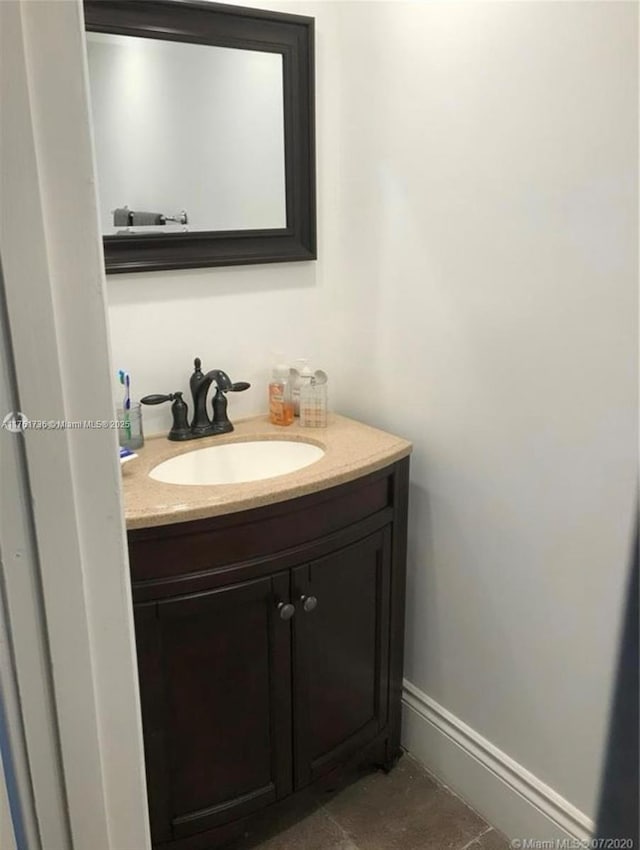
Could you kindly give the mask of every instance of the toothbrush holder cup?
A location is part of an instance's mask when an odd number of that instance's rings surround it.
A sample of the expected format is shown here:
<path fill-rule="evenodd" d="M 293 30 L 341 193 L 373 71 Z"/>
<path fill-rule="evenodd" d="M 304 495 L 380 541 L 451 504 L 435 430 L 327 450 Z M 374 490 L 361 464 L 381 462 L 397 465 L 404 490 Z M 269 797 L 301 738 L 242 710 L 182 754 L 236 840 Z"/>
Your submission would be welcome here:
<path fill-rule="evenodd" d="M 121 446 L 134 450 L 142 448 L 144 444 L 144 437 L 143 432 L 141 406 L 139 402 L 132 402 L 129 411 L 125 411 L 121 405 L 117 406 L 118 433 L 120 447 Z"/>

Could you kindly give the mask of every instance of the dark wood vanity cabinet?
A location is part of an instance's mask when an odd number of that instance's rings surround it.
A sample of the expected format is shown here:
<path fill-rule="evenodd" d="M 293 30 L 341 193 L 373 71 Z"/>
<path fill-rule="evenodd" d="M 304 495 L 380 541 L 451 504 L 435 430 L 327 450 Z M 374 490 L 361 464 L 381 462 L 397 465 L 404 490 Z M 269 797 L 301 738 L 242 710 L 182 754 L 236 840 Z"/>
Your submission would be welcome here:
<path fill-rule="evenodd" d="M 289 626 L 274 613 L 273 599 L 288 594 L 288 575 L 278 575 L 135 608 L 152 835 L 154 842 L 169 841 L 219 826 L 273 802 L 291 792 L 291 750 L 290 717 L 291 679 Z"/>
<path fill-rule="evenodd" d="M 277 808 L 291 795 L 337 781 L 345 770 L 364 763 L 390 768 L 399 753 L 408 468 L 408 458 L 350 483 L 286 502 L 216 518 L 129 532 L 129 539 L 151 829 L 154 847 L 199 850 L 217 847 L 246 830 L 256 816 Z"/>
<path fill-rule="evenodd" d="M 387 723 L 390 581 L 390 529 L 385 528 L 361 540 L 293 571 L 293 598 L 303 600 L 300 614 L 293 625 L 294 784 L 301 789 L 318 778 L 376 737 Z M 305 602 L 316 601 L 318 605 L 308 612 L 304 608 Z"/>

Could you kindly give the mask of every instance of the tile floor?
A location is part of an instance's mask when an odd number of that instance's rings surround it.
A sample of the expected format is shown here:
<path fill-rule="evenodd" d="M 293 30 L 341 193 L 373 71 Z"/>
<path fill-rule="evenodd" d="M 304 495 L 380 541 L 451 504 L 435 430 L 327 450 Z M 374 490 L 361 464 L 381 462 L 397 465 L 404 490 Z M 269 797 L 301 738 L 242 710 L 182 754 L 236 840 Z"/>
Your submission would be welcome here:
<path fill-rule="evenodd" d="M 449 791 L 435 783 L 428 773 L 409 756 L 405 754 L 391 774 L 377 773 L 369 774 L 330 799 L 311 814 L 255 847 L 255 850 L 508 850 L 509 842 Z"/>

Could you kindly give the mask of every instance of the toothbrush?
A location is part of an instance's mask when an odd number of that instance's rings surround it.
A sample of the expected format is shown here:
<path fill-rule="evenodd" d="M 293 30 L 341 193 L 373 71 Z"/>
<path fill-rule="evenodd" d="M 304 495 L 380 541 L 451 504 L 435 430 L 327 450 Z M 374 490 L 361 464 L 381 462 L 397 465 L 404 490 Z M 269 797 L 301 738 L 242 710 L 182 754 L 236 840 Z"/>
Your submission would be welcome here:
<path fill-rule="evenodd" d="M 131 432 L 130 409 L 131 405 L 130 394 L 130 377 L 129 373 L 123 370 L 119 370 L 119 378 L 120 382 L 125 388 L 125 392 L 123 402 L 123 407 L 126 434 L 129 441 L 131 438 Z"/>

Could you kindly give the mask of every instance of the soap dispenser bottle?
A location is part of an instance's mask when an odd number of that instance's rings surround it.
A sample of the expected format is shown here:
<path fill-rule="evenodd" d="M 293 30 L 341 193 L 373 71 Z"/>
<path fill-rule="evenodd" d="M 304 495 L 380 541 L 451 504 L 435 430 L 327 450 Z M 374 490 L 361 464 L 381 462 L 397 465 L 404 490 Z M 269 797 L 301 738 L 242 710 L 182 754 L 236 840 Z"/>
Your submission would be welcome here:
<path fill-rule="evenodd" d="M 274 424 L 284 426 L 291 425 L 294 419 L 293 404 L 291 392 L 290 370 L 288 366 L 281 364 L 274 368 L 272 380 L 269 384 L 269 411 L 270 421 Z"/>

